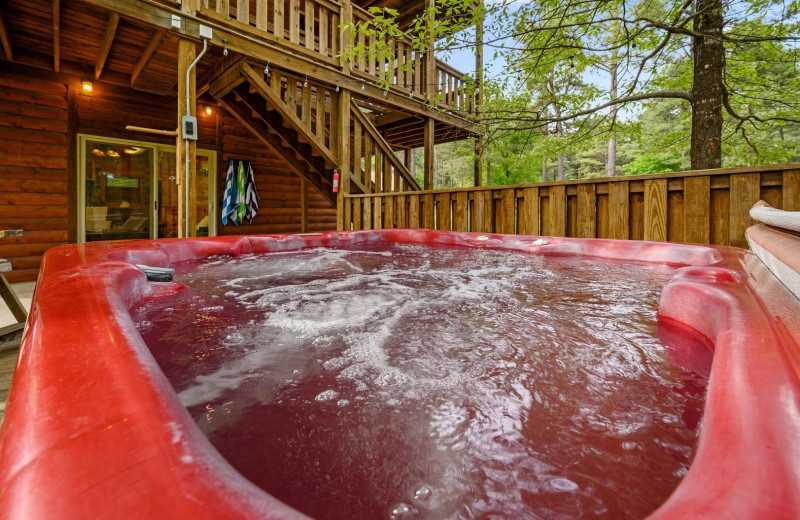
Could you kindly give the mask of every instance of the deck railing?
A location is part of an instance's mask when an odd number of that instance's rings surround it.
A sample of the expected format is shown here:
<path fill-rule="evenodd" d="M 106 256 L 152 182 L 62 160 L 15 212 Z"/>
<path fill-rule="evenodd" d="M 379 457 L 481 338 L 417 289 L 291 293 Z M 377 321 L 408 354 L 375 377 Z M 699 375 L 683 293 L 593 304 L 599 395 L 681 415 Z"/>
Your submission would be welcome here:
<path fill-rule="evenodd" d="M 341 26 L 345 12 L 341 4 L 334 0 L 195 0 L 197 4 L 198 15 L 246 34 L 278 43 L 292 51 L 336 68 L 341 68 L 340 50 L 342 37 Z M 401 41 L 387 40 L 388 51 L 382 56 L 361 56 L 351 63 L 351 73 L 354 79 L 374 83 L 386 81 L 392 91 L 423 101 L 427 92 L 424 78 L 425 54 L 414 48 L 409 38 Z M 468 113 L 472 111 L 472 94 L 467 76 L 437 59 L 436 76 L 431 81 L 436 83 L 436 93 L 440 105 L 456 112 Z M 352 5 L 353 22 L 357 24 L 372 19 L 373 15 L 356 5 Z M 374 44 L 374 37 L 366 37 L 359 32 L 354 43 Z"/>
<path fill-rule="evenodd" d="M 495 233 L 706 243 L 747 247 L 743 231 L 754 222 L 749 217 L 749 208 L 760 199 L 778 208 L 793 211 L 800 210 L 800 163 L 779 165 L 568 181 L 563 182 L 432 191 L 346 196 L 343 209 L 346 229 L 418 228 Z"/>
<path fill-rule="evenodd" d="M 221 23 L 226 23 L 241 31 L 279 43 L 297 52 L 322 61 L 333 66 L 339 66 L 340 29 L 342 5 L 332 0 L 198 0 L 198 14 Z"/>
<path fill-rule="evenodd" d="M 351 180 L 357 190 L 363 193 L 370 193 L 381 192 L 385 193 L 420 189 L 416 181 L 385 140 L 362 112 L 355 102 L 351 102 L 351 116 L 353 127 L 351 138 L 349 169 L 352 173 Z"/>

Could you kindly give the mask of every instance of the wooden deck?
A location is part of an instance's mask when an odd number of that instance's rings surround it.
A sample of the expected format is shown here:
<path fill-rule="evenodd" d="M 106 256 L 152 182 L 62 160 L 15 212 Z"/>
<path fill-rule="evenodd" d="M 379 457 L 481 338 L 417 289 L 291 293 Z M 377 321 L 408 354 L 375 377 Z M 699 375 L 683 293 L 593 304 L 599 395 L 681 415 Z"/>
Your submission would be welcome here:
<path fill-rule="evenodd" d="M 19 351 L 19 340 L 14 343 L 9 343 L 0 346 L 0 424 L 2 423 L 7 399 Z"/>

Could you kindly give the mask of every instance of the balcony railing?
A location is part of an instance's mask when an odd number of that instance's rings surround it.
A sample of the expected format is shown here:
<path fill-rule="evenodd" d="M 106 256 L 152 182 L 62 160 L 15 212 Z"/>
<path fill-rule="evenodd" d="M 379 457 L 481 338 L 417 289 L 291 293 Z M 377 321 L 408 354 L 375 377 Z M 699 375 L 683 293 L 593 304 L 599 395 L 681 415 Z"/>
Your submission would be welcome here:
<path fill-rule="evenodd" d="M 336 68 L 341 68 L 340 52 L 342 36 L 340 28 L 344 14 L 343 5 L 333 0 L 196 0 L 200 16 L 228 26 L 232 29 L 281 45 L 292 51 Z M 361 57 L 350 64 L 353 78 L 376 83 L 386 81 L 392 91 L 422 101 L 427 94 L 426 83 L 436 83 L 434 94 L 439 105 L 457 113 L 464 115 L 474 112 L 473 91 L 467 76 L 438 59 L 435 76 L 430 82 L 424 78 L 425 53 L 413 48 L 410 39 L 387 41 L 389 51 L 383 56 Z M 371 19 L 373 15 L 353 4 L 353 22 L 357 24 Z M 359 33 L 354 43 L 373 44 L 374 40 Z"/>

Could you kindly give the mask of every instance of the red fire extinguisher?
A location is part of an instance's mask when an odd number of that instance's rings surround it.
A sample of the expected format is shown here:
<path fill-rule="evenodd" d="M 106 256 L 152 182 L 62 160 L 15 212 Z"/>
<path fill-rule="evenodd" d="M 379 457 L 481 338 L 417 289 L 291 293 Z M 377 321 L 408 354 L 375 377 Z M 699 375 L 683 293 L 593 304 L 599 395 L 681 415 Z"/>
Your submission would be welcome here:
<path fill-rule="evenodd" d="M 338 193 L 339 189 L 339 169 L 335 169 L 333 175 L 333 182 L 332 189 L 333 193 Z"/>

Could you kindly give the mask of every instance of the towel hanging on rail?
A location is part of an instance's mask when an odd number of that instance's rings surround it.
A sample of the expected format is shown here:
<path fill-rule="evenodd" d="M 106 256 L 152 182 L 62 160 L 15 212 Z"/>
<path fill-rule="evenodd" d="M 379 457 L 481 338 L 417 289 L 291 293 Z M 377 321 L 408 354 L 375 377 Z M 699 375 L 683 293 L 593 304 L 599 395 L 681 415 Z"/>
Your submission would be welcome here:
<path fill-rule="evenodd" d="M 229 221 L 237 226 L 247 219 L 251 224 L 258 212 L 258 202 L 260 198 L 255 184 L 254 173 L 250 161 L 230 159 L 227 172 L 223 199 L 221 219 L 223 226 Z"/>

